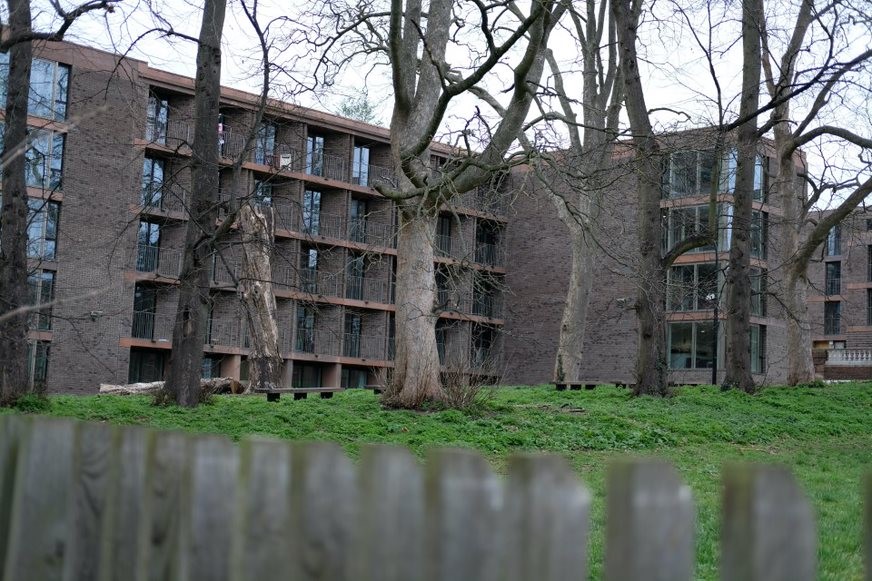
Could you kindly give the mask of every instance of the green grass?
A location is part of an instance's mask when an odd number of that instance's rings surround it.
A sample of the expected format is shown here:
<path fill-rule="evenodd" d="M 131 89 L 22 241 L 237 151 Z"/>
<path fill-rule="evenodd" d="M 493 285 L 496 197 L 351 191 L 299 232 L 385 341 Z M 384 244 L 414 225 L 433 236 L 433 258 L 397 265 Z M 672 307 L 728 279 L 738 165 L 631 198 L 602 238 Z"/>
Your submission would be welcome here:
<path fill-rule="evenodd" d="M 338 442 L 354 458 L 365 443 L 387 443 L 405 445 L 418 455 L 435 446 L 457 446 L 478 449 L 502 472 L 507 456 L 517 451 L 545 451 L 564 455 L 594 494 L 591 577 L 599 579 L 602 563 L 605 464 L 616 454 L 655 455 L 671 460 L 694 491 L 698 511 L 697 542 L 699 579 L 717 578 L 720 483 L 721 465 L 735 460 L 785 463 L 790 466 L 813 502 L 818 520 L 821 579 L 858 579 L 862 578 L 860 481 L 863 473 L 872 469 L 872 384 L 856 383 L 821 388 L 767 389 L 755 396 L 709 388 L 683 388 L 673 399 L 631 398 L 625 390 L 601 387 L 594 391 L 560 392 L 545 388 L 502 389 L 481 409 L 471 415 L 455 411 L 424 413 L 382 410 L 372 392 L 356 391 L 342 393 L 329 400 L 314 398 L 299 402 L 285 396 L 278 404 L 269 404 L 261 397 L 220 397 L 196 410 L 152 406 L 147 397 L 51 397 L 47 406 L 28 401 L 26 411 L 91 420 L 224 434 L 236 439 L 251 433 L 296 440 L 326 440 Z"/>

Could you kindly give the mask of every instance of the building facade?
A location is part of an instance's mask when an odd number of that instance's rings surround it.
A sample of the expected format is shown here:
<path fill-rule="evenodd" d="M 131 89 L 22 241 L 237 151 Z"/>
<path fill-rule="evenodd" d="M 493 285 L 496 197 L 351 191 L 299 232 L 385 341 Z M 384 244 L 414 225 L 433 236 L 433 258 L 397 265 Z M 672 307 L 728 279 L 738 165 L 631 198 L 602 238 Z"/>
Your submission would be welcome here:
<path fill-rule="evenodd" d="M 94 393 L 100 384 L 161 380 L 169 361 L 190 190 L 190 145 L 193 135 L 193 80 L 153 69 L 142 62 L 67 43 L 46 43 L 36 46 L 29 121 L 32 142 L 26 154 L 31 215 L 28 250 L 34 303 L 46 305 L 32 320 L 30 336 L 32 377 L 53 392 Z M 269 102 L 252 147 L 242 151 L 255 119 L 256 95 L 224 88 L 218 122 L 223 204 L 234 161 L 241 158 L 244 197 L 273 211 L 276 229 L 271 262 L 286 386 L 365 386 L 392 363 L 397 220 L 394 204 L 373 189 L 379 181 L 394 181 L 387 129 L 279 102 Z M 494 369 L 500 353 L 507 183 L 505 179 L 454 199 L 439 218 L 434 243 L 439 298 L 437 331 L 440 354 L 445 368 L 480 373 Z M 240 236 L 235 231 L 220 242 L 213 261 L 210 317 L 204 337 L 203 376 L 247 377 L 248 330 L 238 294 L 241 260 Z M 436 145 L 432 156 L 434 168 L 446 159 L 451 150 Z"/>

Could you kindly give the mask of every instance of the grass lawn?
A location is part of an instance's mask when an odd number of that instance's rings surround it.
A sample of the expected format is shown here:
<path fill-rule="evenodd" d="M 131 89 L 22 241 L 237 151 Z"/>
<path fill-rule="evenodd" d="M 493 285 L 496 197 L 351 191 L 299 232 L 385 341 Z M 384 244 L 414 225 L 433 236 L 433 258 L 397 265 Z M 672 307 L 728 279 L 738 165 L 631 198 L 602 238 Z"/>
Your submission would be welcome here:
<path fill-rule="evenodd" d="M 790 465 L 814 504 L 818 519 L 820 579 L 862 579 L 861 529 L 862 521 L 861 476 L 872 469 L 872 384 L 854 383 L 818 388 L 769 388 L 754 396 L 708 388 L 683 388 L 673 399 L 631 398 L 626 390 L 601 386 L 594 391 L 560 392 L 545 388 L 502 388 L 481 410 L 470 414 L 453 411 L 426 413 L 382 410 L 371 391 L 348 391 L 324 401 L 317 397 L 298 402 L 287 396 L 275 405 L 260 397 L 222 396 L 196 410 L 150 406 L 150 397 L 51 397 L 47 414 L 91 420 L 225 434 L 236 439 L 252 433 L 288 439 L 336 441 L 354 457 L 364 443 L 402 444 L 420 455 L 433 446 L 459 446 L 477 449 L 489 458 L 496 470 L 502 470 L 507 456 L 516 451 L 547 451 L 565 456 L 594 494 L 591 558 L 591 578 L 602 576 L 605 463 L 616 454 L 655 455 L 672 460 L 693 490 L 698 509 L 697 544 L 698 557 L 697 578 L 717 579 L 720 482 L 722 464 L 735 460 L 785 463 Z"/>

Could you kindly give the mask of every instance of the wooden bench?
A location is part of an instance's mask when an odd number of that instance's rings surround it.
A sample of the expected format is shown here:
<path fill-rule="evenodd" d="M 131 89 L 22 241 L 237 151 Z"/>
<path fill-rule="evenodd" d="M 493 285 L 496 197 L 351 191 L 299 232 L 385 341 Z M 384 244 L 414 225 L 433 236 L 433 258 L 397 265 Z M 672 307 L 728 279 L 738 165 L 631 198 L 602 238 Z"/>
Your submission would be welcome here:
<path fill-rule="evenodd" d="M 270 390 L 257 390 L 257 393 L 265 393 L 267 397 L 268 402 L 278 402 L 282 393 L 288 393 L 293 394 L 295 400 L 306 399 L 309 393 L 318 393 L 322 399 L 328 399 L 332 398 L 334 393 L 344 391 L 344 388 L 338 387 L 303 387 L 299 388 L 282 388 Z"/>
<path fill-rule="evenodd" d="M 599 383 L 583 382 L 554 382 L 557 391 L 564 391 L 568 389 L 576 391 L 577 390 L 581 390 L 583 386 L 584 389 L 591 390 L 595 388 Z"/>

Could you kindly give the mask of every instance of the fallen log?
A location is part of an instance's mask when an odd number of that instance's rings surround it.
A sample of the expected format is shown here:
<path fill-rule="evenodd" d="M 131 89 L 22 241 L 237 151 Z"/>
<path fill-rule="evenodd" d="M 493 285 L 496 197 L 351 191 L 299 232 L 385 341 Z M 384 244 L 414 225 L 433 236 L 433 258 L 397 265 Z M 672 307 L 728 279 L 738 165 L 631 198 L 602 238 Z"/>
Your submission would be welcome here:
<path fill-rule="evenodd" d="M 99 395 L 153 395 L 163 390 L 165 381 L 156 381 L 158 382 L 135 383 L 118 385 L 114 384 L 100 384 L 99 391 Z M 244 392 L 244 387 L 238 380 L 226 377 L 219 378 L 205 379 L 201 380 L 201 391 L 205 394 L 216 394 L 227 393 L 240 394 Z"/>

